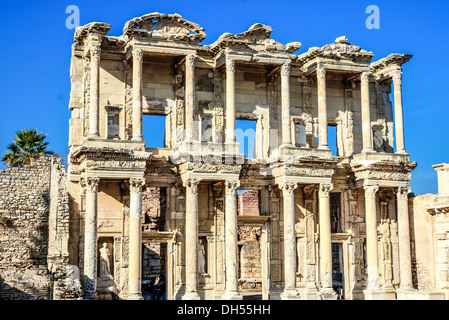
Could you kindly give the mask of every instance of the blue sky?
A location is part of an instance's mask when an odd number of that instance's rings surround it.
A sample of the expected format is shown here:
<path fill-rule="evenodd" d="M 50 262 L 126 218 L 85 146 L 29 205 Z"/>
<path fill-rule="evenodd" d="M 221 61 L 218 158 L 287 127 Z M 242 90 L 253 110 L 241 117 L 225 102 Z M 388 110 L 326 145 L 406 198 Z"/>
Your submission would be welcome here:
<path fill-rule="evenodd" d="M 5 153 L 7 144 L 13 140 L 15 132 L 23 128 L 36 128 L 40 131 L 49 134 L 48 140 L 53 151 L 60 154 L 68 153 L 68 134 L 70 82 L 69 76 L 71 48 L 74 31 L 66 28 L 67 6 L 76 5 L 80 9 L 80 25 L 95 21 L 107 22 L 112 25 L 109 35 L 120 36 L 126 21 L 150 12 L 177 13 L 205 28 L 207 37 L 203 44 L 211 44 L 224 32 L 239 33 L 246 30 L 256 22 L 273 26 L 272 37 L 283 44 L 298 40 L 304 45 L 297 53 L 305 52 L 310 46 L 322 46 L 335 40 L 338 36 L 346 35 L 350 42 L 375 53 L 374 61 L 393 53 L 411 53 L 414 57 L 404 66 L 403 95 L 406 148 L 418 165 L 412 174 L 412 191 L 416 194 L 437 192 L 436 172 L 431 165 L 449 161 L 448 120 L 449 113 L 448 86 L 446 79 L 449 26 L 448 21 L 449 1 L 426 0 L 426 2 L 365 0 L 339 1 L 331 0 L 309 1 L 271 1 L 253 0 L 231 1 L 87 1 L 83 0 L 19 1 L 0 0 L 0 29 L 3 33 L 0 54 L 0 154 Z M 365 11 L 370 4 L 380 8 L 380 29 L 366 29 L 365 22 L 369 15 Z"/>

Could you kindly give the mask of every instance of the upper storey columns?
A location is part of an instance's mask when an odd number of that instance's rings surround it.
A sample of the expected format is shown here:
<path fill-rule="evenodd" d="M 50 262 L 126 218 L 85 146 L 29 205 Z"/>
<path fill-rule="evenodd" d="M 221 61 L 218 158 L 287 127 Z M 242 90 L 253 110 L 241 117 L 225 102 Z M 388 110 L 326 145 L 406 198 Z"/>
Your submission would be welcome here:
<path fill-rule="evenodd" d="M 394 93 L 394 109 L 395 121 L 396 143 L 396 153 L 402 154 L 406 154 L 405 148 L 404 133 L 403 113 L 402 100 L 402 77 L 401 73 L 397 73 L 391 78 L 393 79 Z"/>
<path fill-rule="evenodd" d="M 285 62 L 281 68 L 281 94 L 282 116 L 282 145 L 286 145 L 291 146 L 292 144 L 291 131 L 291 125 L 290 102 L 290 62 Z"/>
<path fill-rule="evenodd" d="M 373 144 L 372 131 L 370 109 L 369 86 L 369 78 L 370 74 L 367 72 L 362 72 L 361 77 L 361 96 L 362 130 L 362 135 L 363 147 L 362 152 L 369 152 L 373 151 Z"/>
<path fill-rule="evenodd" d="M 143 59 L 143 54 L 142 50 L 138 49 L 134 49 L 132 53 L 133 57 L 133 87 L 132 92 L 133 106 L 132 111 L 133 131 L 132 140 L 137 141 L 143 141 L 142 126 L 142 81 Z"/>
<path fill-rule="evenodd" d="M 235 86 L 236 82 L 235 77 L 235 60 L 231 59 L 227 59 L 226 64 L 226 121 L 225 138 L 225 142 L 230 144 L 235 142 Z"/>
<path fill-rule="evenodd" d="M 327 71 L 323 68 L 318 68 L 317 70 L 318 104 L 319 131 L 319 145 L 318 149 L 329 150 L 328 143 L 327 105 L 326 79 L 326 75 Z"/>
<path fill-rule="evenodd" d="M 90 48 L 90 55 L 91 59 L 90 68 L 91 77 L 90 92 L 89 120 L 89 124 L 88 135 L 89 138 L 99 138 L 99 74 L 100 70 L 101 48 L 98 46 L 94 46 Z"/>
<path fill-rule="evenodd" d="M 197 56 L 193 54 L 186 55 L 185 74 L 185 106 L 186 118 L 185 122 L 186 128 L 186 141 L 191 142 L 194 140 L 193 132 L 194 122 L 194 114 L 195 92 L 195 61 Z"/>

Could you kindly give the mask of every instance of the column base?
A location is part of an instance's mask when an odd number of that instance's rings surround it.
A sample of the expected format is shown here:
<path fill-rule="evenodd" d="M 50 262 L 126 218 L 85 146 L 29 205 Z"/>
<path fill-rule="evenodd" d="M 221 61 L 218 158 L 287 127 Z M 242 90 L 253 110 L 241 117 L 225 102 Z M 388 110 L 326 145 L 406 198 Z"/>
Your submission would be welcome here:
<path fill-rule="evenodd" d="M 132 137 L 132 141 L 143 141 L 143 136 L 141 135 L 139 136 L 134 136 Z"/>
<path fill-rule="evenodd" d="M 331 288 L 324 288 L 320 290 L 321 299 L 324 300 L 337 300 L 338 298 L 338 294 Z"/>
<path fill-rule="evenodd" d="M 222 299 L 223 300 L 243 300 L 243 296 L 242 296 L 236 291 L 227 291 L 223 294 Z"/>
<path fill-rule="evenodd" d="M 371 148 L 363 148 L 361 152 L 364 153 L 370 152 L 374 152 L 375 151 Z"/>
<path fill-rule="evenodd" d="M 300 293 L 295 290 L 284 290 L 281 294 L 280 296 L 281 300 L 300 300 L 301 298 Z"/>
<path fill-rule="evenodd" d="M 394 153 L 399 154 L 408 155 L 408 153 L 404 150 L 399 150 Z"/>
<path fill-rule="evenodd" d="M 318 146 L 318 148 L 316 149 L 321 150 L 330 150 L 329 146 L 325 145 L 327 146 Z"/>
<path fill-rule="evenodd" d="M 144 300 L 143 296 L 140 294 L 131 294 L 127 296 L 127 300 L 137 301 Z"/>
<path fill-rule="evenodd" d="M 365 298 L 365 300 L 396 300 L 396 295 L 395 291 L 388 291 L 381 289 L 367 289 L 363 291 Z"/>
<path fill-rule="evenodd" d="M 183 297 L 182 296 L 182 300 L 201 300 L 201 298 L 197 292 L 192 292 L 188 293 L 185 293 Z"/>

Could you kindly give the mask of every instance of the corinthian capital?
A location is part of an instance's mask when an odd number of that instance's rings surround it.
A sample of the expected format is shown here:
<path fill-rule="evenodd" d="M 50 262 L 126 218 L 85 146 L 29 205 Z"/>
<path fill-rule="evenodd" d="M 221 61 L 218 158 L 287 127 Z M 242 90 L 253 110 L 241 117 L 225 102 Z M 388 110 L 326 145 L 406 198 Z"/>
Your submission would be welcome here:
<path fill-rule="evenodd" d="M 365 191 L 365 199 L 375 199 L 376 197 L 376 193 L 378 192 L 379 188 L 379 186 L 363 186 L 363 187 Z"/>
<path fill-rule="evenodd" d="M 290 72 L 291 66 L 290 62 L 286 62 L 282 65 L 281 70 L 281 76 L 290 76 Z"/>
<path fill-rule="evenodd" d="M 362 82 L 369 82 L 369 80 L 371 73 L 369 72 L 362 72 L 360 76 Z"/>
<path fill-rule="evenodd" d="M 226 60 L 226 67 L 227 71 L 235 71 L 235 60 L 231 59 L 227 59 L 229 60 Z"/>
<path fill-rule="evenodd" d="M 94 46 L 90 48 L 91 59 L 92 58 L 99 58 L 101 55 L 101 47 L 97 46 Z"/>
<path fill-rule="evenodd" d="M 410 191 L 410 189 L 408 186 L 406 187 L 401 186 L 403 187 L 398 187 L 397 196 L 397 198 L 402 200 L 406 200 L 408 199 L 408 195 Z"/>
<path fill-rule="evenodd" d="M 279 183 L 279 187 L 282 191 L 284 195 L 292 195 L 294 194 L 294 190 L 298 187 L 298 184 L 294 182 L 284 182 L 280 184 Z"/>
<path fill-rule="evenodd" d="M 326 80 L 326 69 L 324 68 L 318 68 L 317 71 L 317 78 L 322 80 Z"/>
<path fill-rule="evenodd" d="M 146 180 L 143 178 L 131 178 L 130 181 L 129 185 L 130 189 L 130 193 L 138 193 L 142 192 L 142 190 L 146 183 Z"/>
<path fill-rule="evenodd" d="M 392 77 L 393 81 L 395 85 L 402 85 L 402 73 L 400 72 L 395 73 Z"/>
<path fill-rule="evenodd" d="M 137 62 L 142 62 L 143 58 L 143 51 L 140 49 L 133 49 L 132 53 L 133 57 L 133 60 Z"/>
<path fill-rule="evenodd" d="M 329 183 L 322 183 L 324 184 L 320 184 L 319 189 L 319 197 L 322 198 L 329 197 L 330 193 L 333 189 L 333 184 Z"/>
<path fill-rule="evenodd" d="M 81 179 L 81 185 L 86 191 L 91 192 L 98 192 L 98 187 L 100 179 L 95 177 L 87 177 Z"/>
<path fill-rule="evenodd" d="M 197 56 L 193 54 L 190 54 L 186 56 L 186 65 L 190 67 L 194 67 L 195 66 L 195 62 L 197 58 Z"/>
<path fill-rule="evenodd" d="M 242 183 L 238 180 L 229 180 L 225 182 L 225 191 L 226 195 L 231 195 L 235 194 L 235 193 L 240 186 L 241 184 Z"/>
<path fill-rule="evenodd" d="M 198 192 L 198 186 L 201 181 L 200 179 L 187 179 L 187 180 L 183 182 L 183 184 L 186 189 L 186 194 L 197 194 Z"/>

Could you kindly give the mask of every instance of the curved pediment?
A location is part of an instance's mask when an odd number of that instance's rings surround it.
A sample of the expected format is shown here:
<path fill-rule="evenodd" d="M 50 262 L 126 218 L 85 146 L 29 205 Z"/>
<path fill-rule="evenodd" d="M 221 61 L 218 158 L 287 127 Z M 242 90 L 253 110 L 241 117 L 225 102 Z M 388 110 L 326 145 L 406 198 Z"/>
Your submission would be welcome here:
<path fill-rule="evenodd" d="M 204 40 L 206 36 L 204 29 L 197 24 L 188 21 L 178 14 L 163 14 L 155 12 L 131 20 L 126 23 L 123 31 L 125 36 L 132 37 L 136 35 L 143 37 L 148 37 L 162 40 L 179 41 L 185 41 L 198 43 Z"/>

